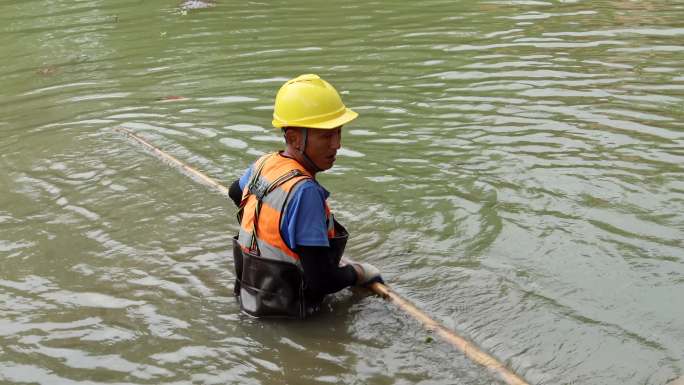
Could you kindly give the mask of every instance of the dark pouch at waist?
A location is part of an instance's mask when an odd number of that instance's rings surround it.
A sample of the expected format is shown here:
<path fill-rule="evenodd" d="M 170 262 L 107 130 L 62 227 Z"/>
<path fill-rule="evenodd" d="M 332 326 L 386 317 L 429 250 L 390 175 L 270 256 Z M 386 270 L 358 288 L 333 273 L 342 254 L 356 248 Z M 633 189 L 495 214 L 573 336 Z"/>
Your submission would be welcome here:
<path fill-rule="evenodd" d="M 242 250 L 237 240 L 238 236 L 233 236 L 233 255 L 235 275 L 236 278 L 234 288 L 234 295 L 238 297 L 240 290 L 241 277 L 243 268 L 242 269 L 243 261 Z"/>
<path fill-rule="evenodd" d="M 235 263 L 236 281 L 234 291 L 240 301 L 241 309 L 251 315 L 258 317 L 276 317 L 305 318 L 305 306 L 303 292 L 303 277 L 299 268 L 296 264 L 267 259 L 242 250 L 235 237 L 233 243 L 233 252 Z"/>
<path fill-rule="evenodd" d="M 329 258 L 333 261 L 334 265 L 338 265 L 344 252 L 349 235 L 346 229 L 340 223 L 333 219 L 334 220 L 335 236 L 328 239 L 330 247 L 329 254 Z"/>

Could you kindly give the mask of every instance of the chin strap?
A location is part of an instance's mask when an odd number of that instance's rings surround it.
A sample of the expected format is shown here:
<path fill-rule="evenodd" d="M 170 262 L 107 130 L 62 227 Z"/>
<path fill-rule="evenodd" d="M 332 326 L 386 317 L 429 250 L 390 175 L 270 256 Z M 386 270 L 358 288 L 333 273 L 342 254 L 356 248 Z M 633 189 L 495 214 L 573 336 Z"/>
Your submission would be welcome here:
<path fill-rule="evenodd" d="M 308 135 L 308 128 L 301 128 L 303 135 L 303 145 L 298 151 L 306 165 L 309 168 L 315 173 L 319 172 L 324 170 L 320 168 L 306 155 L 305 150 L 307 145 Z"/>

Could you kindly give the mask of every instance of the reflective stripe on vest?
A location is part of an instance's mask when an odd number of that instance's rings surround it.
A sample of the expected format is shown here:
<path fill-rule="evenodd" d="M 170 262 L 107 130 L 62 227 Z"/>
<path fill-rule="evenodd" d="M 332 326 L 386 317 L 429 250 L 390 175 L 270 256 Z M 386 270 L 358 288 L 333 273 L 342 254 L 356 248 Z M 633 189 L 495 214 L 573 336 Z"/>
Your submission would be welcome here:
<path fill-rule="evenodd" d="M 258 250 L 262 258 L 292 263 L 299 265 L 299 256 L 287 246 L 281 235 L 280 226 L 288 205 L 303 180 L 312 179 L 311 174 L 295 160 L 284 157 L 276 152 L 264 156 L 255 163 L 252 176 L 243 190 L 243 198 L 246 202 L 243 207 L 241 226 L 238 238 L 238 242 L 245 251 L 255 252 Z M 285 178 L 293 170 L 298 170 L 301 175 L 292 177 L 267 194 L 265 189 L 280 178 Z M 326 202 L 325 207 L 326 218 L 328 223 L 328 238 L 334 237 L 334 225 L 331 219 L 332 216 Z M 255 249 L 252 243 L 252 230 L 254 226 L 254 220 L 258 216 L 256 235 Z M 258 202 L 258 196 L 261 196 L 261 203 Z"/>

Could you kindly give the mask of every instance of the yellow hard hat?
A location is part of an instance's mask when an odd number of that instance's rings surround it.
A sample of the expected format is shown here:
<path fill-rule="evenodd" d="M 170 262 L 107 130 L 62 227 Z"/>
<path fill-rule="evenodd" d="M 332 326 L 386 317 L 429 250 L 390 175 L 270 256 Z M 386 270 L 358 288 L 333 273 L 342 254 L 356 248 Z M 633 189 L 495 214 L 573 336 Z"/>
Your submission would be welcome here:
<path fill-rule="evenodd" d="M 272 123 L 274 127 L 279 128 L 290 126 L 325 129 L 332 129 L 348 123 L 359 115 L 345 106 L 335 88 L 316 74 L 304 74 L 288 81 L 281 87 L 276 96 Z"/>

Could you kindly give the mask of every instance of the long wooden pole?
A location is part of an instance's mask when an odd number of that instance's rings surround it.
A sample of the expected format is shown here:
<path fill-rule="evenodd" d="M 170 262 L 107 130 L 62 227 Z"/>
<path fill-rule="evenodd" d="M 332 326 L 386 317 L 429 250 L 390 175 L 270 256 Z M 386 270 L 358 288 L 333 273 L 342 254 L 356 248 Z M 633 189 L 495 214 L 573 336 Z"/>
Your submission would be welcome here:
<path fill-rule="evenodd" d="M 524 379 L 509 369 L 502 363 L 492 356 L 481 349 L 473 343 L 460 336 L 453 331 L 440 324 L 432 318 L 395 292 L 388 286 L 378 283 L 374 283 L 369 287 L 372 291 L 395 305 L 403 311 L 421 323 L 424 328 L 437 334 L 443 339 L 459 350 L 467 357 L 477 364 L 481 365 L 495 373 L 508 384 L 513 385 L 529 385 Z"/>
<path fill-rule="evenodd" d="M 167 162 L 178 168 L 184 173 L 203 184 L 213 188 L 223 195 L 228 196 L 229 194 L 229 189 L 219 183 L 214 179 L 194 168 L 184 163 L 176 158 L 153 145 L 145 139 L 130 130 L 124 128 L 118 127 L 113 129 L 121 133 L 137 142 L 150 151 L 158 158 L 163 161 Z"/>
<path fill-rule="evenodd" d="M 395 292 L 388 286 L 380 283 L 374 283 L 368 288 L 386 300 L 390 302 L 422 324 L 424 328 L 438 335 L 457 349 L 474 362 L 492 371 L 508 384 L 513 385 L 529 385 L 526 381 L 509 369 L 501 362 L 472 343 L 439 323 Z M 140 136 L 125 128 L 114 128 L 119 132 L 134 140 L 152 152 L 156 157 L 177 167 L 190 176 L 224 195 L 228 195 L 228 189 L 210 177 L 156 147 Z"/>

